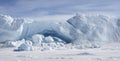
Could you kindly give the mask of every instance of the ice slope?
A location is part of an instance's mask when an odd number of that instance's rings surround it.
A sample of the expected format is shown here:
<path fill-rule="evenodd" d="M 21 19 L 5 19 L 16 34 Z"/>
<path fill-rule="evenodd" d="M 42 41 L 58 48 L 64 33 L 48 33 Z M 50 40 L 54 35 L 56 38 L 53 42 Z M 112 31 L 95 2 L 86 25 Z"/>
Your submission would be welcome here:
<path fill-rule="evenodd" d="M 120 22 L 119 18 L 111 17 L 113 16 L 99 15 L 80 15 L 78 14 L 73 17 L 67 20 L 67 21 L 60 22 L 54 21 L 56 22 L 46 21 L 32 21 L 28 19 L 19 19 L 17 18 L 15 19 L 9 16 L 5 15 L 0 15 L 0 42 L 5 42 L 7 40 L 21 40 L 23 39 L 32 41 L 33 46 L 38 45 L 34 43 L 39 43 L 41 44 L 42 42 L 49 41 L 49 38 L 51 42 L 52 41 L 57 42 L 58 40 L 64 42 L 68 43 L 72 43 L 74 45 L 78 45 L 75 47 L 79 48 L 90 47 L 98 47 L 102 44 L 110 42 L 119 42 L 120 38 L 120 30 L 119 32 L 120 26 Z M 21 45 L 22 46 L 20 47 L 28 45 L 25 43 Z"/>

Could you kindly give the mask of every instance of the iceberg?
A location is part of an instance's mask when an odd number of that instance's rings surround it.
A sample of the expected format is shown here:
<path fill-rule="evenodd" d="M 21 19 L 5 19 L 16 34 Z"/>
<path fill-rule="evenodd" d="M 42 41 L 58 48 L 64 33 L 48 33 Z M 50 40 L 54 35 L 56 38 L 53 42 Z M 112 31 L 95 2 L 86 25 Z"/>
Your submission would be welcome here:
<path fill-rule="evenodd" d="M 37 21 L 29 19 L 12 18 L 11 16 L 5 15 L 0 15 L 0 42 L 4 42 L 12 40 L 20 40 L 25 39 L 25 41 L 25 42 L 19 44 L 18 42 L 12 42 L 12 43 L 14 46 L 18 43 L 19 45 L 18 49 L 23 50 L 31 50 L 31 46 L 35 46 L 39 47 L 45 45 L 49 47 L 52 46 L 60 45 L 69 44 L 69 43 L 76 47 L 77 48 L 94 48 L 99 47 L 103 44 L 110 42 L 120 42 L 120 23 L 120 19 L 115 17 L 103 15 L 80 15 L 78 14 L 74 16 L 66 21 L 60 22 L 56 21 L 52 22 L 48 20 L 49 21 Z M 30 40 L 29 42 L 27 41 L 26 40 Z"/>

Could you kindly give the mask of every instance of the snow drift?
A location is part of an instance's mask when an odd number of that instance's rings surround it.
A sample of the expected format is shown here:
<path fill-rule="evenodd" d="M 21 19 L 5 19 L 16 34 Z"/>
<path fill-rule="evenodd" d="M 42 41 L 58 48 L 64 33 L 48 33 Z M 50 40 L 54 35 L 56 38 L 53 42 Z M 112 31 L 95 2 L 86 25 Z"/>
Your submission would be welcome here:
<path fill-rule="evenodd" d="M 8 40 L 21 40 L 23 39 L 32 41 L 28 45 L 29 41 L 25 42 L 19 46 L 19 49 L 23 50 L 25 50 L 21 48 L 25 47 L 27 50 L 31 50 L 31 47 L 29 46 L 42 46 L 43 43 L 51 43 L 56 44 L 58 42 L 65 44 L 72 43 L 70 44 L 77 45 L 78 48 L 91 47 L 98 47 L 102 44 L 109 42 L 119 42 L 120 40 L 120 30 L 119 32 L 120 26 L 120 19 L 118 18 L 113 17 L 104 15 L 81 15 L 77 14 L 77 15 L 71 18 L 66 21 L 60 22 L 50 22 L 49 20 L 47 21 L 31 21 L 27 19 L 19 19 L 17 18 L 15 19 L 9 16 L 5 15 L 0 15 L 0 42 L 4 42 Z M 27 46 L 29 47 L 26 47 Z"/>

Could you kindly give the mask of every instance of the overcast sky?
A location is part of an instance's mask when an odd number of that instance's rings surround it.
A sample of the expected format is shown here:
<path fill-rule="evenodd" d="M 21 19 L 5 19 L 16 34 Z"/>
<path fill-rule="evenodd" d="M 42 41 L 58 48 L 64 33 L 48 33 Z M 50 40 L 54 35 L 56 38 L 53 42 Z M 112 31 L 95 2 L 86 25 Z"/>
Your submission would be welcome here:
<path fill-rule="evenodd" d="M 39 17 L 46 16 L 48 17 L 49 16 L 53 17 L 54 16 L 59 17 L 59 16 L 72 15 L 76 13 L 106 13 L 119 15 L 120 13 L 120 0 L 0 0 L 0 14 L 5 14 L 10 15 L 16 17 L 35 17 L 33 18 L 37 17 L 35 18 Z"/>

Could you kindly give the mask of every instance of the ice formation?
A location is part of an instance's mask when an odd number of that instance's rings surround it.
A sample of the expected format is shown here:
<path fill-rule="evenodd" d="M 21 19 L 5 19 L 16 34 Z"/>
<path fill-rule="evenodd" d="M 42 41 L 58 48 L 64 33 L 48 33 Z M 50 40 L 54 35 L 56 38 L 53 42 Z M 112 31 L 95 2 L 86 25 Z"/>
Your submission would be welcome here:
<path fill-rule="evenodd" d="M 28 40 L 29 41 L 26 41 L 18 47 L 17 51 L 31 51 L 32 49 L 32 42 Z"/>
<path fill-rule="evenodd" d="M 9 40 L 20 40 L 24 39 L 26 40 L 21 43 L 22 42 L 17 42 L 7 43 L 18 47 L 18 50 L 32 50 L 34 46 L 40 47 L 41 46 L 46 48 L 44 49 L 48 49 L 44 46 L 50 47 L 51 46 L 58 47 L 58 45 L 61 46 L 68 43 L 72 44 L 78 48 L 82 48 L 91 47 L 89 48 L 101 47 L 99 46 L 105 43 L 112 42 L 119 42 L 120 38 L 120 30 L 119 32 L 120 26 L 120 19 L 118 18 L 113 17 L 109 16 L 101 15 L 81 15 L 77 14 L 77 15 L 71 18 L 66 21 L 60 22 L 50 22 L 49 20 L 47 21 L 35 21 L 28 19 L 15 19 L 9 16 L 5 15 L 0 15 L 0 42 L 5 42 Z M 25 41 L 28 40 L 30 41 Z M 20 45 L 15 45 L 18 44 Z"/>
<path fill-rule="evenodd" d="M 19 39 L 19 38 L 21 35 L 23 29 L 23 25 L 24 21 L 23 19 L 15 19 L 9 16 L 5 15 L 0 15 L 0 42 L 3 42 L 7 40 L 14 40 Z"/>
<path fill-rule="evenodd" d="M 32 41 L 33 45 L 41 45 L 42 40 L 43 42 L 44 36 L 42 35 L 36 34 L 32 36 Z"/>
<path fill-rule="evenodd" d="M 108 42 L 113 40 L 112 36 L 113 37 L 112 33 L 113 35 L 117 29 L 118 26 L 116 26 L 116 22 L 117 23 L 115 18 L 111 18 L 107 16 L 99 15 L 90 15 L 92 16 L 88 15 L 77 15 L 67 21 L 70 25 L 71 24 L 76 31 L 76 33 L 79 35 L 75 36 L 74 35 L 74 39 L 76 36 L 76 40 L 74 40 L 75 45 L 76 44 L 80 44 L 83 43 L 81 44 L 92 43 L 96 43 L 100 44 Z"/>

